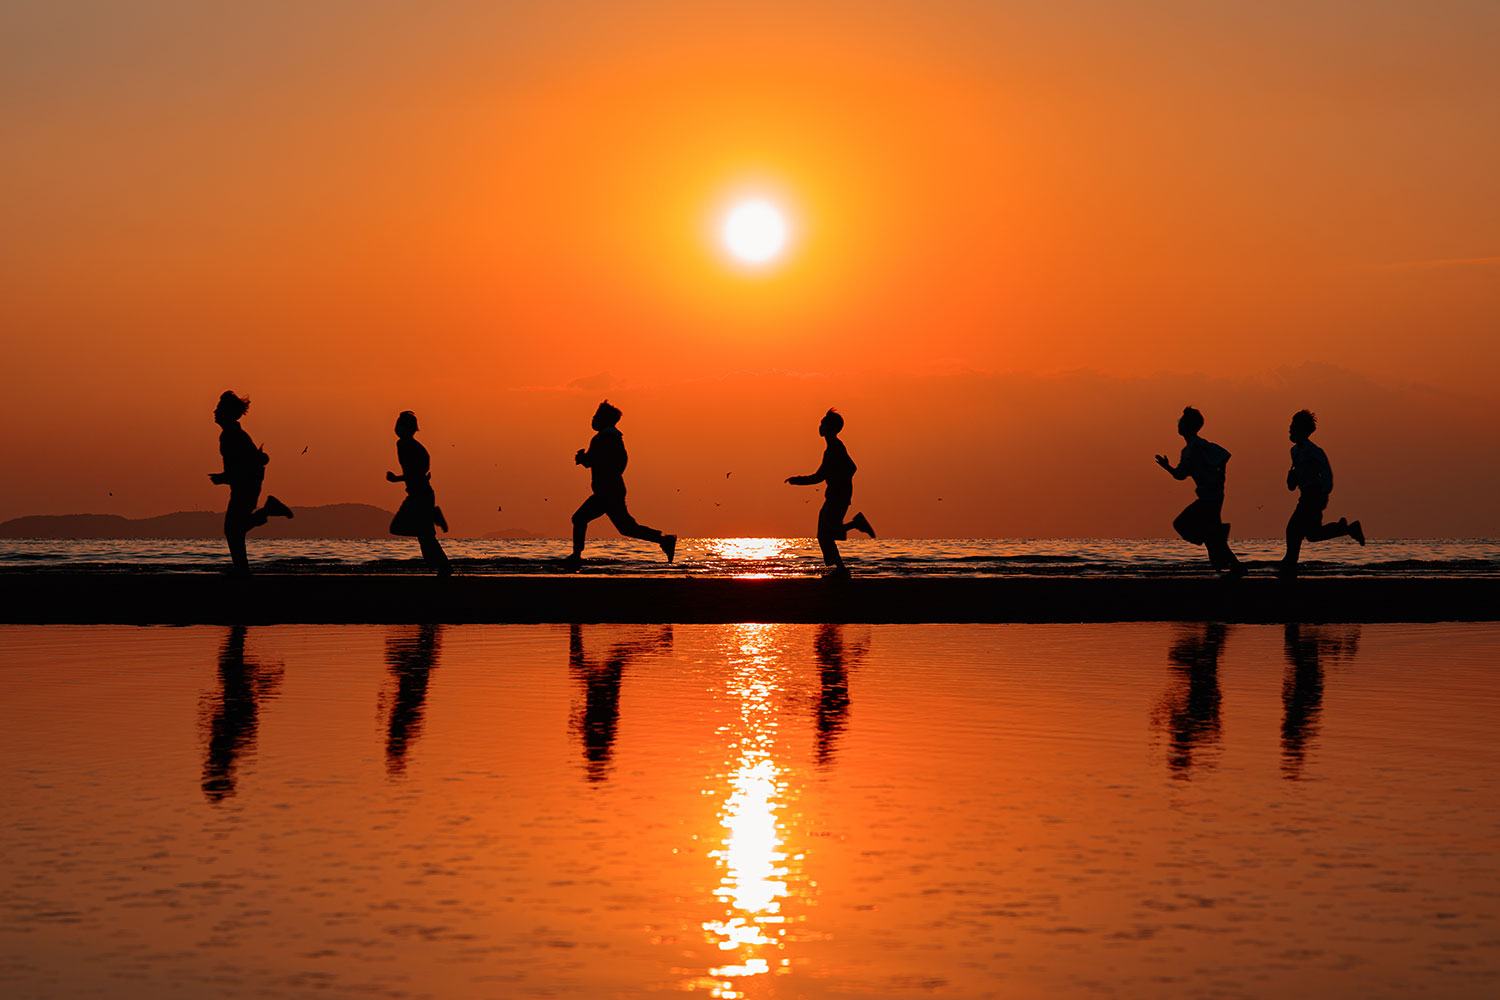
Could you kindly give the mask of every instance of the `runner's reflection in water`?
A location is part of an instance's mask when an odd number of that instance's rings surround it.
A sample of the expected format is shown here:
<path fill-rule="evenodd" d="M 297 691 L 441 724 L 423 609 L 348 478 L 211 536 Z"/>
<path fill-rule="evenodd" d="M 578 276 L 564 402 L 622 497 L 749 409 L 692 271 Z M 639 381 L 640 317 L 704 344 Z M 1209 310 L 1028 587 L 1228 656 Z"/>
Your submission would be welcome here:
<path fill-rule="evenodd" d="M 220 688 L 216 695 L 205 696 L 202 713 L 207 734 L 207 744 L 201 784 L 205 796 L 210 803 L 218 803 L 235 794 L 237 768 L 240 760 L 254 751 L 260 704 L 278 694 L 283 672 L 282 664 L 263 665 L 245 657 L 247 629 L 242 624 L 230 628 L 219 653 L 218 666 Z"/>
<path fill-rule="evenodd" d="M 1203 623 L 1185 626 L 1167 653 L 1172 667 L 1172 683 L 1153 715 L 1153 724 L 1166 731 L 1168 742 L 1168 766 L 1174 777 L 1188 779 L 1193 766 L 1211 766 L 1220 734 L 1220 689 L 1217 673 L 1228 630 L 1223 623 Z"/>
<path fill-rule="evenodd" d="M 846 726 L 850 702 L 848 691 L 848 669 L 858 665 L 868 651 L 868 638 L 845 645 L 843 625 L 825 624 L 820 626 L 814 640 L 814 651 L 820 674 L 820 692 L 816 710 L 815 761 L 818 768 L 828 768 L 833 764 L 838 740 Z"/>
<path fill-rule="evenodd" d="M 390 671 L 396 682 L 396 689 L 390 701 L 386 746 L 386 768 L 389 776 L 404 775 L 408 750 L 421 731 L 424 707 L 430 674 L 435 665 L 440 644 L 441 625 L 425 624 L 414 629 L 408 628 L 392 631 L 387 640 L 386 658 Z"/>
<path fill-rule="evenodd" d="M 1281 740 L 1283 778 L 1300 781 L 1307 753 L 1318 732 L 1322 705 L 1324 663 L 1353 659 L 1358 650 L 1359 626 L 1327 626 L 1287 624 L 1284 631 L 1284 648 L 1287 664 L 1282 687 L 1283 713 Z"/>
<path fill-rule="evenodd" d="M 590 658 L 585 648 L 583 627 L 573 623 L 570 627 L 569 658 L 570 670 L 582 684 L 584 699 L 581 709 L 574 712 L 571 725 L 582 741 L 586 775 L 590 782 L 601 782 L 608 777 L 618 722 L 620 689 L 624 668 L 634 657 L 653 652 L 669 652 L 672 645 L 672 630 L 670 626 L 653 627 L 644 635 L 610 644 L 602 657 Z"/>

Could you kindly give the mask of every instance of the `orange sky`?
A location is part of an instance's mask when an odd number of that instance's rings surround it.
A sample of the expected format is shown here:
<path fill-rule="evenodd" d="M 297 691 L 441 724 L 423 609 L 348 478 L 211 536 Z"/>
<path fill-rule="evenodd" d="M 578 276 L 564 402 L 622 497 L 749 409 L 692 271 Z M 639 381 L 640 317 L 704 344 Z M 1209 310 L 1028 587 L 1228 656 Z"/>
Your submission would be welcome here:
<path fill-rule="evenodd" d="M 687 534 L 810 532 L 810 508 L 781 479 L 817 465 L 816 419 L 828 404 L 846 411 L 859 503 L 888 535 L 1161 535 L 1189 495 L 1149 461 L 1178 447 L 1172 420 L 1186 401 L 1208 413 L 1207 435 L 1234 451 L 1228 508 L 1237 532 L 1278 533 L 1289 503 L 1281 484 L 1290 409 L 1318 409 L 1340 484 L 1333 503 L 1393 535 L 1495 534 L 1500 306 L 1500 67 L 1492 57 L 1500 10 L 1487 3 L 1168 4 L 1130 13 L 1111 3 L 845 3 L 260 4 L 232 11 L 187 3 L 13 4 L 1 8 L 0 321 L 9 361 L 0 411 L 8 426 L 0 516 L 87 511 L 142 515 L 223 504 L 210 409 L 225 387 L 256 400 L 245 424 L 273 455 L 266 486 L 292 503 L 399 502 L 390 423 L 401 408 L 420 414 L 439 496 L 461 536 L 517 526 L 558 534 L 588 487 L 571 460 L 601 395 L 624 407 L 632 503 L 642 520 Z M 731 266 L 712 237 L 717 214 L 736 193 L 755 190 L 782 200 L 799 235 L 787 259 L 759 274 Z"/>

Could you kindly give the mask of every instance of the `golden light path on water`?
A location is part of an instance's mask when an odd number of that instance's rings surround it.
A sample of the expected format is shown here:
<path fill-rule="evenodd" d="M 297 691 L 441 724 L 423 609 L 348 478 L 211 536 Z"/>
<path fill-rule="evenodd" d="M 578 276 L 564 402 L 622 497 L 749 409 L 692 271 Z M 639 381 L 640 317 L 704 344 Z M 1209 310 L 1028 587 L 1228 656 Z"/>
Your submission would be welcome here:
<path fill-rule="evenodd" d="M 726 778 L 729 792 L 717 815 L 723 831 L 722 847 L 710 852 L 721 870 L 716 897 L 723 905 L 721 917 L 703 922 L 702 929 L 724 954 L 724 962 L 708 971 L 708 980 L 699 982 L 712 996 L 732 1000 L 744 996 L 737 980 L 789 969 L 790 960 L 782 956 L 787 928 L 783 904 L 788 894 L 788 857 L 783 848 L 783 826 L 778 812 L 788 803 L 784 770 L 775 759 L 778 719 L 776 699 L 783 689 L 778 657 L 774 654 L 776 625 L 743 625 L 737 627 L 738 650 L 730 649 L 733 669 L 726 696 L 738 705 L 734 720 L 719 730 L 730 739 Z"/>
<path fill-rule="evenodd" d="M 709 538 L 704 557 L 722 562 L 731 572 L 734 577 L 742 579 L 768 579 L 784 574 L 772 571 L 780 568 L 781 558 L 795 554 L 799 546 L 796 540 L 776 537 Z"/>

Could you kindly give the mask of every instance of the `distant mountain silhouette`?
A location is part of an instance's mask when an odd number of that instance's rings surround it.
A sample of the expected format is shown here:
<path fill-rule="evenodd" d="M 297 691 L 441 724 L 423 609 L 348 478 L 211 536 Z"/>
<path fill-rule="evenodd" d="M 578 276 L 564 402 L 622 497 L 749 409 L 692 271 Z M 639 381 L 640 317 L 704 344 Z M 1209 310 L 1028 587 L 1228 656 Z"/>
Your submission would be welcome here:
<path fill-rule="evenodd" d="M 88 514 L 24 516 L 0 523 L 0 538 L 209 538 L 222 539 L 224 514 L 218 511 L 186 511 L 146 518 L 126 518 L 118 515 Z M 366 504 L 344 503 L 310 507 L 293 507 L 295 519 L 275 519 L 256 531 L 257 538 L 388 538 L 392 512 Z"/>
<path fill-rule="evenodd" d="M 551 537 L 525 528 L 506 528 L 485 535 L 485 539 L 529 539 Z"/>

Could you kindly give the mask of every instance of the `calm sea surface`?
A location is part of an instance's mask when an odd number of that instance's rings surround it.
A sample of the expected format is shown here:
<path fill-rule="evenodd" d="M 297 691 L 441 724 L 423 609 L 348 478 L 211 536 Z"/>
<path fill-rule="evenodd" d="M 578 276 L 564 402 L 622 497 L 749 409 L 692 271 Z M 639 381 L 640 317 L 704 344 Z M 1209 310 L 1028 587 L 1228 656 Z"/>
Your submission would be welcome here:
<path fill-rule="evenodd" d="M 899 576 L 926 574 L 957 576 L 1118 575 L 1175 575 L 1208 573 L 1205 551 L 1176 539 L 851 539 L 841 547 L 852 570 L 863 575 Z M 588 542 L 586 571 L 613 575 L 816 576 L 824 570 L 815 540 L 802 538 L 731 538 L 681 539 L 675 564 L 666 564 L 656 546 L 613 538 Z M 1303 547 L 1304 575 L 1500 576 L 1500 539 L 1373 539 L 1364 547 L 1341 539 Z M 228 560 L 222 539 L 164 539 L 76 540 L 5 539 L 0 540 L 0 568 L 126 571 L 197 570 L 224 567 Z M 425 572 L 413 539 L 270 539 L 258 541 L 251 537 L 251 562 L 264 572 Z M 496 540 L 442 539 L 458 573 L 519 575 L 557 572 L 571 545 L 562 539 Z M 1267 570 L 1284 552 L 1281 539 L 1235 539 L 1234 548 L 1253 570 Z"/>
<path fill-rule="evenodd" d="M 19 997 L 619 997 L 687 993 L 716 997 L 1492 997 L 1500 995 L 1500 626 L 1251 626 L 1138 624 L 949 626 L 0 627 L 0 996 Z"/>

